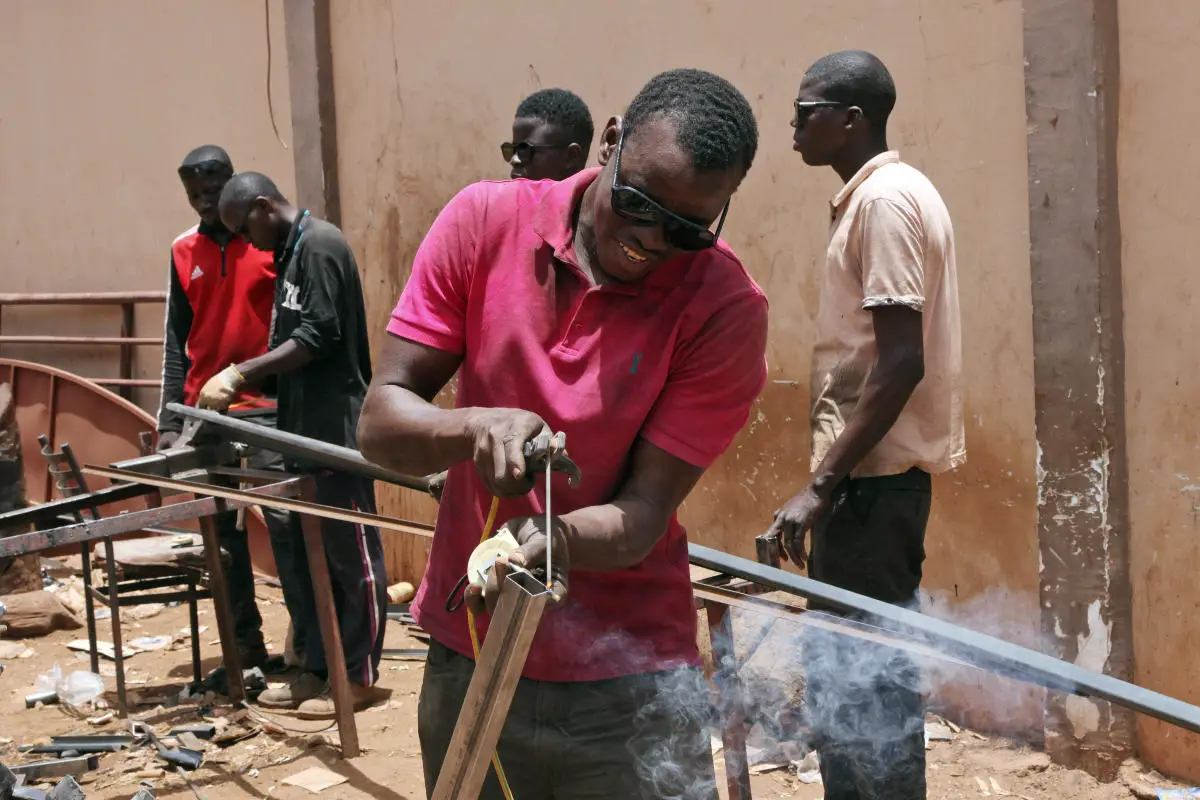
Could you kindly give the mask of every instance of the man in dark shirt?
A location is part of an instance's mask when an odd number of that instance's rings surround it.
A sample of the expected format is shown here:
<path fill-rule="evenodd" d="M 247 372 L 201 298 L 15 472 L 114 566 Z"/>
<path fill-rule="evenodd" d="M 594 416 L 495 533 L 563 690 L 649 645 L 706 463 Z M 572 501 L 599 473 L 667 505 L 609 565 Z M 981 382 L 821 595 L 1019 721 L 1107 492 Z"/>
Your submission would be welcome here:
<path fill-rule="evenodd" d="M 262 251 L 273 252 L 277 275 L 274 316 L 268 353 L 224 369 L 202 388 L 198 405 L 223 410 L 239 390 L 275 375 L 278 395 L 278 429 L 346 447 L 356 448 L 356 428 L 371 374 L 362 288 L 354 255 L 339 228 L 292 205 L 269 178 L 257 173 L 239 173 L 229 180 L 220 196 L 220 217 L 229 229 Z M 379 695 L 370 689 L 377 679 L 386 619 L 386 575 L 379 532 L 376 528 L 325 519 L 322 528 L 346 662 L 356 709 L 370 705 Z M 325 718 L 334 715 L 326 687 L 326 667 L 298 516 L 292 515 L 289 541 L 273 541 L 286 601 L 292 612 L 297 641 L 303 639 L 305 670 L 290 686 L 263 692 L 258 703 L 271 707 L 298 708 L 301 718 Z M 323 470 L 315 475 L 316 503 L 375 513 L 375 500 L 372 480 Z"/>
<path fill-rule="evenodd" d="M 218 210 L 219 195 L 234 171 L 228 152 L 216 145 L 205 145 L 188 152 L 177 170 L 190 204 L 200 221 L 176 237 L 172 244 L 162 372 L 161 404 L 158 417 L 158 449 L 170 449 L 181 434 L 182 418 L 166 409 L 167 403 L 195 404 L 202 386 L 223 367 L 266 353 L 275 286 L 275 268 L 270 255 L 255 249 L 229 231 L 220 221 Z M 256 604 L 250 552 L 244 527 L 238 525 L 238 512 L 229 511 L 215 517 L 221 548 L 230 555 L 226 582 L 242 666 L 274 671 L 284 666 L 280 659 L 269 660 L 261 629 L 262 620 Z M 265 391 L 244 388 L 229 402 L 233 414 L 250 414 L 255 422 L 269 426 L 275 425 L 275 400 L 272 386 Z M 280 468 L 282 464 L 275 454 L 263 453 L 252 458 L 250 466 L 260 469 Z M 286 513 L 263 509 L 269 530 L 286 527 Z"/>

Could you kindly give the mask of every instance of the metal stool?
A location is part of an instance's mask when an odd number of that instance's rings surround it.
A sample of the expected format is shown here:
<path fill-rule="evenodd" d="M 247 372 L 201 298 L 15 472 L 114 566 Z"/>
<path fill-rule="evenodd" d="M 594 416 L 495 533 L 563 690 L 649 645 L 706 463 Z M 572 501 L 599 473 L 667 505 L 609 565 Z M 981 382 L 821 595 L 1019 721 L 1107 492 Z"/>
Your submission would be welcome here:
<path fill-rule="evenodd" d="M 81 554 L 91 671 L 99 674 L 99 656 L 96 631 L 95 600 L 99 600 L 110 609 L 119 712 L 123 718 L 128 714 L 119 608 L 152 603 L 165 603 L 186 600 L 189 606 L 193 674 L 196 682 L 202 679 L 199 637 L 198 600 L 211 597 L 210 591 L 197 585 L 201 582 L 201 573 L 198 569 L 163 567 L 158 575 L 148 579 L 121 581 L 118 576 L 116 552 L 112 537 L 104 537 L 107 585 L 96 589 L 92 584 L 91 542 L 81 543 Z M 64 443 L 56 453 L 45 435 L 38 437 L 41 451 L 58 492 L 65 498 L 87 494 L 90 490 L 68 443 Z M 73 514 L 76 523 L 100 518 L 100 511 L 94 506 Z M 147 593 L 151 591 L 186 586 L 182 591 Z M 153 533 L 173 535 L 180 531 L 149 529 Z"/>

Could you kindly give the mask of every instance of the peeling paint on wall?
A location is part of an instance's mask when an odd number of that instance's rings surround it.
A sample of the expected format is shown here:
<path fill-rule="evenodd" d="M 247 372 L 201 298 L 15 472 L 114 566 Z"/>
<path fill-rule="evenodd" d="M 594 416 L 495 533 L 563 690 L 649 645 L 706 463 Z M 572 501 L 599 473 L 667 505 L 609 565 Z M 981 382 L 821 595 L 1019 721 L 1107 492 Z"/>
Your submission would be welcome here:
<path fill-rule="evenodd" d="M 1078 635 L 1078 652 L 1074 662 L 1077 666 L 1097 672 L 1103 672 L 1111 653 L 1111 623 L 1103 620 L 1100 600 L 1096 599 L 1088 607 L 1086 621 L 1087 631 Z M 1100 719 L 1100 709 L 1096 701 L 1072 695 L 1066 698 L 1066 713 L 1071 723 L 1076 737 L 1081 739 L 1099 729 Z"/>

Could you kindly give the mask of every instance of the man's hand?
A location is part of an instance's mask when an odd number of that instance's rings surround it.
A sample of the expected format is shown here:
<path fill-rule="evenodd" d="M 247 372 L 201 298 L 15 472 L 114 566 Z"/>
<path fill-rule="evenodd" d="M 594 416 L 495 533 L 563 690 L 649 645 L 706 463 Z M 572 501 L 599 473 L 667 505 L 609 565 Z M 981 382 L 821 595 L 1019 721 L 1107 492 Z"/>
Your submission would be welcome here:
<path fill-rule="evenodd" d="M 198 408 L 224 411 L 230 405 L 244 382 L 244 378 L 234 365 L 230 365 L 207 381 L 201 389 L 197 403 Z"/>
<path fill-rule="evenodd" d="M 515 518 L 504 525 L 513 533 L 520 547 L 507 556 L 499 558 L 490 572 L 485 590 L 469 584 L 465 591 L 465 601 L 469 609 L 476 615 L 485 611 L 492 613 L 498 600 L 501 585 L 509 573 L 509 563 L 531 571 L 538 567 L 545 568 L 547 539 L 545 527 L 546 520 L 544 515 Z M 547 610 L 553 610 L 562 606 L 568 592 L 569 556 L 567 541 L 567 524 L 560 517 L 551 517 L 554 530 L 551 596 Z"/>
<path fill-rule="evenodd" d="M 805 546 L 806 535 L 820 517 L 828 511 L 831 501 L 830 497 L 818 494 L 810 484 L 776 511 L 774 521 L 766 533 L 781 537 L 782 543 L 781 554 L 785 559 L 790 558 L 799 569 L 805 567 L 807 560 L 807 554 Z"/>
<path fill-rule="evenodd" d="M 171 448 L 179 438 L 182 432 L 177 431 L 163 431 L 158 433 L 158 438 L 156 446 L 156 450 L 160 452 Z"/>
<path fill-rule="evenodd" d="M 476 410 L 466 425 L 473 445 L 473 459 L 477 473 L 493 495 L 504 497 L 524 495 L 531 490 L 533 476 L 527 472 L 523 450 L 525 443 L 544 433 L 549 443 L 551 430 L 537 414 L 517 409 L 481 409 Z"/>
<path fill-rule="evenodd" d="M 428 493 L 434 497 L 437 502 L 441 503 L 442 494 L 448 475 L 448 470 L 440 472 L 427 477 Z"/>

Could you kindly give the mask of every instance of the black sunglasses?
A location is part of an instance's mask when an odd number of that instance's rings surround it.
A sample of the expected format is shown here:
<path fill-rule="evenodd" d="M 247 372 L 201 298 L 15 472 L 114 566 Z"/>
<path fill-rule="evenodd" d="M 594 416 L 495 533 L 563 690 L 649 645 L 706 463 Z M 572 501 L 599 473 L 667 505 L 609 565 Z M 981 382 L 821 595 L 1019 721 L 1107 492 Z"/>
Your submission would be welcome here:
<path fill-rule="evenodd" d="M 848 104 L 836 101 L 806 101 L 794 100 L 794 114 L 791 123 L 792 128 L 797 127 L 809 118 L 814 111 L 820 108 L 827 108 L 846 107 Z"/>
<path fill-rule="evenodd" d="M 663 207 L 638 189 L 618 183 L 623 135 L 615 152 L 611 194 L 611 203 L 614 213 L 638 226 L 652 226 L 661 223 L 665 240 L 676 249 L 687 251 L 699 251 L 713 247 L 719 236 L 729 209 L 730 201 L 726 202 L 714 232 Z"/>
<path fill-rule="evenodd" d="M 571 145 L 536 145 L 524 141 L 519 143 L 505 142 L 501 144 L 501 150 L 505 163 L 511 162 L 515 153 L 523 163 L 529 163 L 540 150 L 561 150 L 567 148 Z"/>

